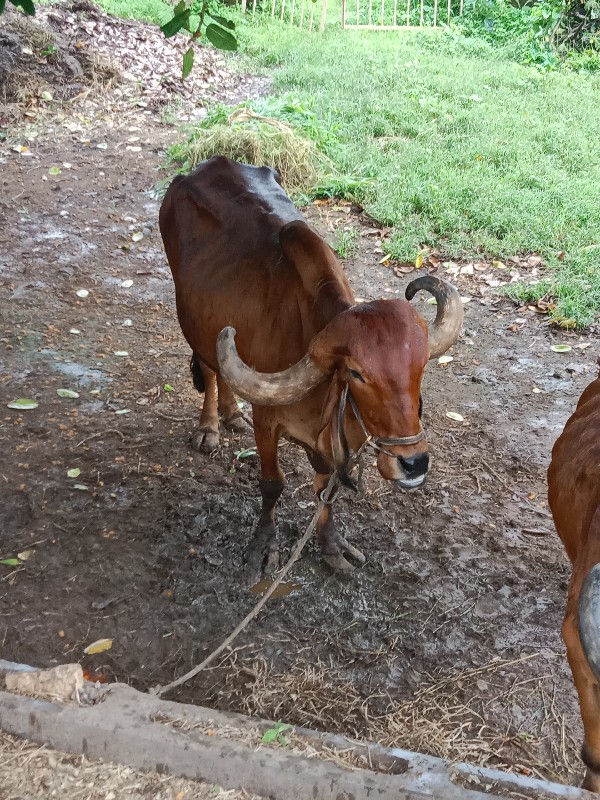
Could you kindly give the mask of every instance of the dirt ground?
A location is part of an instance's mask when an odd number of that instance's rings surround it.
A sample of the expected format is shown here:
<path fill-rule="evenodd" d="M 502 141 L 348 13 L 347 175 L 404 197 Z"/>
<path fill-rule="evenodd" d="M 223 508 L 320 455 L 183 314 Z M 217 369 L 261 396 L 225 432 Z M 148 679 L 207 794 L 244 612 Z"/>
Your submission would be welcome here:
<path fill-rule="evenodd" d="M 89 95 L 70 106 L 37 113 L 23 126 L 11 128 L 1 148 L 0 247 L 0 487 L 1 560 L 22 557 L 19 564 L 0 565 L 0 657 L 44 667 L 79 659 L 92 678 L 127 681 L 142 689 L 171 681 L 215 648 L 258 599 L 243 561 L 258 511 L 258 460 L 242 451 L 253 446 L 252 436 L 223 435 L 221 449 L 208 458 L 191 451 L 200 402 L 188 374 L 188 348 L 179 331 L 170 276 L 157 227 L 158 200 L 151 189 L 162 177 L 163 148 L 180 134 L 159 109 L 130 106 L 109 112 Z M 452 278 L 465 298 L 465 329 L 448 365 L 428 364 L 424 390 L 424 420 L 433 464 L 427 484 L 417 492 L 402 493 L 367 469 L 364 499 L 344 495 L 336 505 L 337 524 L 368 557 L 365 567 L 343 580 L 322 563 L 314 546 L 307 548 L 293 573 L 294 592 L 271 602 L 222 662 L 173 694 L 173 698 L 376 739 L 384 743 L 570 782 L 580 779 L 580 720 L 560 633 L 569 568 L 545 502 L 545 473 L 552 445 L 583 389 L 596 374 L 598 334 L 559 332 L 537 310 L 519 309 L 495 293 L 498 280 L 517 268 L 526 278 L 541 265 L 523 258 L 505 270 L 490 264 L 438 263 L 437 273 Z M 398 275 L 381 261 L 381 228 L 354 206 L 332 202 L 312 205 L 306 214 L 331 243 L 339 227 L 357 230 L 357 253 L 345 261 L 348 277 L 360 299 L 400 293 L 414 274 Z M 289 482 L 280 504 L 279 529 L 285 556 L 305 529 L 314 507 L 309 466 L 296 446 L 283 445 L 280 456 Z M 112 638 L 112 649 L 90 657 L 83 648 L 100 638 Z M 34 410 L 9 410 L 6 404 L 24 396 L 40 403 Z M 550 350 L 558 342 L 573 346 L 566 354 Z M 75 390 L 78 398 L 58 397 L 57 389 Z M 415 302 L 425 315 L 431 311 L 424 298 Z M 446 417 L 448 411 L 462 414 L 463 423 Z"/>

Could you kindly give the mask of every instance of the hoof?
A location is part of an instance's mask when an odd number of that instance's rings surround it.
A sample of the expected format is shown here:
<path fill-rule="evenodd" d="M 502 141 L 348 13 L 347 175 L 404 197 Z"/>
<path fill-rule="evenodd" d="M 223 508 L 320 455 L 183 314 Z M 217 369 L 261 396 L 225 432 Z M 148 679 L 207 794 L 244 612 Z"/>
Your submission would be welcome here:
<path fill-rule="evenodd" d="M 323 555 L 322 558 L 335 572 L 348 573 L 355 571 L 355 566 L 344 558 L 344 556 L 340 554 L 336 554 L 334 555 Z"/>
<path fill-rule="evenodd" d="M 192 449 L 197 452 L 210 453 L 219 447 L 219 435 L 218 431 L 207 429 L 200 429 L 193 435 L 192 442 Z"/>
<path fill-rule="evenodd" d="M 228 430 L 239 433 L 244 433 L 252 431 L 252 426 L 243 414 L 238 410 L 228 417 L 223 419 L 223 424 Z"/>
<path fill-rule="evenodd" d="M 252 539 L 246 551 L 246 562 L 248 566 L 254 574 L 263 574 L 270 575 L 276 572 L 279 567 L 279 551 L 276 538 L 276 532 L 274 526 L 268 525 L 263 527 L 259 526 L 255 529 Z"/>
<path fill-rule="evenodd" d="M 360 567 L 366 563 L 366 559 L 362 552 L 348 543 L 345 539 L 340 538 L 336 544 L 341 552 L 325 554 L 322 555 L 323 560 L 334 570 L 342 572 L 352 572 L 357 566 Z"/>
<path fill-rule="evenodd" d="M 263 571 L 265 575 L 272 575 L 278 571 L 279 567 L 279 550 L 276 548 L 270 548 L 266 553 L 263 560 Z"/>

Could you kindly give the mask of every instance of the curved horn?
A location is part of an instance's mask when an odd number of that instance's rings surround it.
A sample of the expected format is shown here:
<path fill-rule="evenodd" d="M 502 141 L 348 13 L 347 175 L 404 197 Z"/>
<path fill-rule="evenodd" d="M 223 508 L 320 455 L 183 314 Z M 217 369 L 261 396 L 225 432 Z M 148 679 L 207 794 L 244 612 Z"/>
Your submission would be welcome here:
<path fill-rule="evenodd" d="M 600 680 L 600 564 L 596 564 L 590 571 L 586 577 L 580 593 L 578 615 L 579 634 L 582 647 L 590 667 L 596 678 Z"/>
<path fill-rule="evenodd" d="M 410 301 L 418 291 L 422 290 L 431 293 L 437 301 L 437 311 L 435 319 L 429 326 L 429 359 L 441 356 L 458 339 L 462 325 L 464 316 L 463 306 L 456 288 L 447 282 L 429 275 L 424 275 L 410 282 L 405 291 L 406 299 Z"/>
<path fill-rule="evenodd" d="M 284 405 L 293 403 L 299 400 L 327 377 L 307 355 L 298 362 L 287 369 L 277 373 L 259 373 L 244 363 L 239 356 L 234 341 L 236 330 L 231 327 L 226 327 L 219 334 L 217 340 L 217 357 L 220 375 L 235 393 L 248 402 L 258 405 Z"/>

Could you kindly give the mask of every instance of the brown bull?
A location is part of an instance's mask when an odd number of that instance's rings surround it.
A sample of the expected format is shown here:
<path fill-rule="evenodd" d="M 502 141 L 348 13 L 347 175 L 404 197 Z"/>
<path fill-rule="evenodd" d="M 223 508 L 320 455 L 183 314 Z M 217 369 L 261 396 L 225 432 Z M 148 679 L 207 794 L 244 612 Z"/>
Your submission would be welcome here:
<path fill-rule="evenodd" d="M 346 483 L 349 457 L 370 435 L 377 450 L 380 475 L 407 489 L 421 485 L 428 470 L 428 451 L 420 423 L 420 386 L 426 361 L 446 351 L 458 338 L 463 318 L 462 304 L 454 287 L 429 275 L 413 281 L 406 290 L 408 300 L 421 288 L 432 293 L 437 301 L 437 316 L 430 328 L 406 300 L 396 299 L 357 304 L 335 253 L 306 223 L 282 189 L 272 168 L 245 166 L 219 156 L 201 164 L 193 174 L 173 180 L 160 209 L 160 228 L 175 284 L 178 316 L 184 336 L 193 350 L 192 370 L 197 388 L 206 390 L 200 423 L 202 448 L 209 449 L 218 445 L 218 415 L 231 427 L 241 425 L 233 392 L 252 403 L 255 438 L 261 465 L 262 510 L 257 528 L 257 540 L 267 544 L 267 569 L 277 566 L 274 507 L 286 483 L 278 461 L 278 441 L 284 437 L 303 446 L 315 471 L 314 490 L 320 495 L 335 469 Z M 345 555 L 362 564 L 365 558 L 335 530 L 329 506 L 318 519 L 317 535 L 325 560 L 336 569 L 352 569 Z"/>
<path fill-rule="evenodd" d="M 587 767 L 583 788 L 600 793 L 600 378 L 596 378 L 583 392 L 575 412 L 570 418 L 552 451 L 552 459 L 548 472 L 549 502 L 556 527 L 573 567 L 568 593 L 567 607 L 562 630 L 568 657 L 579 699 L 584 731 L 582 758 Z"/>

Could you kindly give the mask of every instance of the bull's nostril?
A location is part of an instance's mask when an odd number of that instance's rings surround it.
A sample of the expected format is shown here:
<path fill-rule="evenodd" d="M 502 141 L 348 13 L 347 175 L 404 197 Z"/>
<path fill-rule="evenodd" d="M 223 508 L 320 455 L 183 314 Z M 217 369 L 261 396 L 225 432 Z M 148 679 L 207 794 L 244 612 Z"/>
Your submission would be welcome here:
<path fill-rule="evenodd" d="M 399 457 L 399 462 L 407 476 L 415 477 L 427 473 L 428 469 L 429 461 L 428 453 L 419 453 L 415 455 L 407 458 Z"/>

